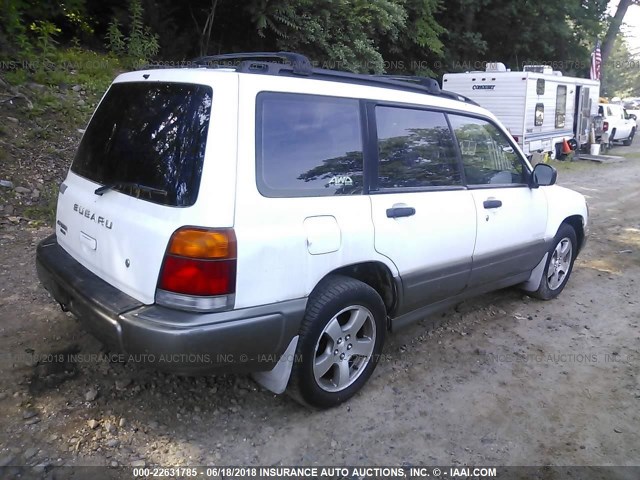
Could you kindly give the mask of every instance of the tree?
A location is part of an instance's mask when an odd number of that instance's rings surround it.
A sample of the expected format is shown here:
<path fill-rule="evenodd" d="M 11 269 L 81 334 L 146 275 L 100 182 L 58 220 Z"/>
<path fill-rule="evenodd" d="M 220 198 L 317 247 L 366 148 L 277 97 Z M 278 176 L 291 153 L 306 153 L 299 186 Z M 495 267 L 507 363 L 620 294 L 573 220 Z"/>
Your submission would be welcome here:
<path fill-rule="evenodd" d="M 638 63 L 630 52 L 626 40 L 622 37 L 617 37 L 609 57 L 608 68 L 604 69 L 601 81 L 601 95 L 607 97 L 631 97 L 640 96 L 640 78 L 637 74 L 637 68 L 630 68 Z"/>
<path fill-rule="evenodd" d="M 259 35 L 264 38 L 271 36 L 278 49 L 297 51 L 308 55 L 311 59 L 319 61 L 321 66 L 358 72 L 384 73 L 384 61 L 379 49 L 380 41 L 384 39 L 391 42 L 395 42 L 406 25 L 407 13 L 400 0 L 354 0 L 350 1 L 314 0 L 275 1 L 255 0 L 246 7 Z"/>
<path fill-rule="evenodd" d="M 601 33 L 601 21 L 605 18 L 607 0 L 567 0 L 561 3 L 555 0 L 525 1 L 516 2 L 511 0 L 450 0 L 445 4 L 445 8 L 435 19 L 449 30 L 444 37 L 446 59 L 450 59 L 449 71 L 474 70 L 483 69 L 483 61 L 501 61 L 513 69 L 520 69 L 524 63 L 546 63 L 566 73 L 583 75 L 588 72 L 588 60 L 595 38 Z"/>
<path fill-rule="evenodd" d="M 614 47 L 616 37 L 619 32 L 621 26 L 627 11 L 631 5 L 640 5 L 640 0 L 620 0 L 615 13 L 611 20 L 602 44 L 601 50 L 602 62 L 603 66 L 606 66 L 609 58 Z"/>

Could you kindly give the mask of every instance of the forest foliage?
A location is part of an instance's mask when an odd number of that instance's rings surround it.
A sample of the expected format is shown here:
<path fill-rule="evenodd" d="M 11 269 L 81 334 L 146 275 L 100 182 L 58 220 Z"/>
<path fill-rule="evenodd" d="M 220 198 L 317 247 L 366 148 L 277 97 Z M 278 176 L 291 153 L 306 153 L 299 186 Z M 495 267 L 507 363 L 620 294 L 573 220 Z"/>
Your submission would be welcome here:
<path fill-rule="evenodd" d="M 514 71 L 526 64 L 548 64 L 567 75 L 588 76 L 590 56 L 597 39 L 603 37 L 612 18 L 607 12 L 607 0 L 446 0 L 230 0 L 191 0 L 187 3 L 168 0 L 106 0 L 102 2 L 83 0 L 65 0 L 61 3 L 50 0 L 0 0 L 0 58 L 4 65 L 21 65 L 24 59 L 46 59 L 53 63 L 60 60 L 59 51 L 72 48 L 105 53 L 125 69 L 147 61 L 179 62 L 203 55 L 243 51 L 265 51 L 286 50 L 304 53 L 320 66 L 358 72 L 439 75 L 448 72 L 483 69 L 486 62 L 501 61 Z M 640 68 L 620 38 L 610 58 L 617 63 L 604 65 L 603 90 L 609 94 L 640 95 Z"/>

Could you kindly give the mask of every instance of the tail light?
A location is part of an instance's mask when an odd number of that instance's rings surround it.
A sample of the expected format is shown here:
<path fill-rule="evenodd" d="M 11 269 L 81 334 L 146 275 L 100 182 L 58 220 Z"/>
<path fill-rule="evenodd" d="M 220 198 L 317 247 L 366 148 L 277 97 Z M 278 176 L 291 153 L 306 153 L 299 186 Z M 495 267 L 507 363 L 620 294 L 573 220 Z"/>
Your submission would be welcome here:
<path fill-rule="evenodd" d="M 609 128 L 609 123 L 606 121 L 604 121 L 603 124 L 603 132 L 607 132 Z"/>
<path fill-rule="evenodd" d="M 174 232 L 169 242 L 160 273 L 156 295 L 156 303 L 172 308 L 195 311 L 212 311 L 233 308 L 236 279 L 237 249 L 236 238 L 233 229 L 219 229 L 215 230 L 195 227 L 185 227 Z"/>

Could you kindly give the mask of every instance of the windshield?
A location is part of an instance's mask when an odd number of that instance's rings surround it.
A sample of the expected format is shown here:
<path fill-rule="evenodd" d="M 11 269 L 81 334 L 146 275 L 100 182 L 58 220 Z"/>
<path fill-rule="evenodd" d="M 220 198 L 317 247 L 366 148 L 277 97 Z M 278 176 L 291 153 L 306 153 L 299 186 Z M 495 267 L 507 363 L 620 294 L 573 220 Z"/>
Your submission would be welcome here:
<path fill-rule="evenodd" d="M 212 88 L 203 85 L 172 83 L 131 82 L 112 85 L 93 117 L 84 135 L 71 168 L 74 173 L 123 193 L 156 203 L 174 206 L 189 206 L 194 204 L 198 193 L 206 144 L 212 98 Z M 133 189 L 131 185 L 145 186 L 144 191 Z"/>

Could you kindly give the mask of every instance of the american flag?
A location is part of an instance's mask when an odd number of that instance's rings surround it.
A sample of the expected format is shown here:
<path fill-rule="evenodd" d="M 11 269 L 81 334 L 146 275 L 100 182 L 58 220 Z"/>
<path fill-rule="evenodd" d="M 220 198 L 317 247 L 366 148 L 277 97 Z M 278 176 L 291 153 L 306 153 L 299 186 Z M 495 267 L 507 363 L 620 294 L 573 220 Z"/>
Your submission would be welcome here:
<path fill-rule="evenodd" d="M 602 61 L 601 52 L 601 44 L 599 40 L 597 40 L 595 49 L 591 55 L 591 59 L 590 78 L 593 80 L 601 80 L 601 65 Z"/>

